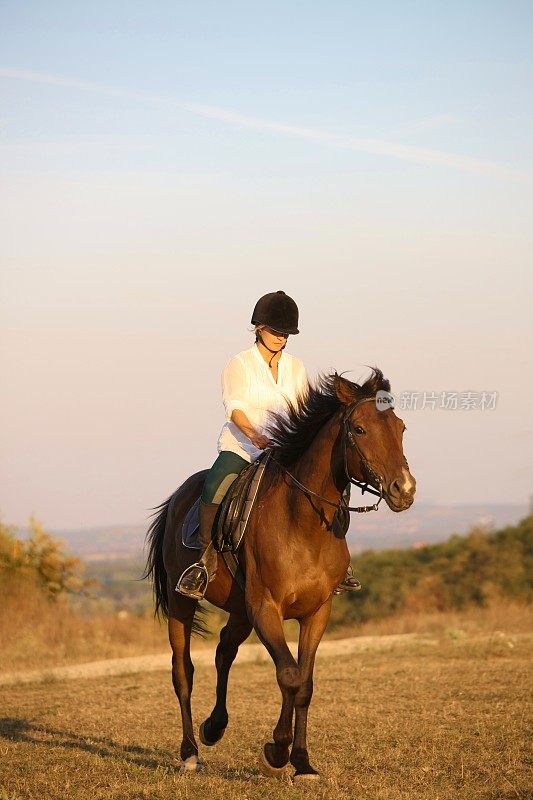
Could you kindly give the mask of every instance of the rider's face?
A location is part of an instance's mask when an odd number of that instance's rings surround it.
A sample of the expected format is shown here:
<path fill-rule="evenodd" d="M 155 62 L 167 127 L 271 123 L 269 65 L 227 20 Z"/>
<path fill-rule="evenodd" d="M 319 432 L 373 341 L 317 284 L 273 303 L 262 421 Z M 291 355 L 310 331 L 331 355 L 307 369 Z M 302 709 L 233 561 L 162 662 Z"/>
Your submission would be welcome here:
<path fill-rule="evenodd" d="M 260 332 L 264 342 L 267 347 L 273 350 L 279 350 L 284 346 L 288 338 L 288 335 L 277 331 L 267 326 L 261 326 Z"/>

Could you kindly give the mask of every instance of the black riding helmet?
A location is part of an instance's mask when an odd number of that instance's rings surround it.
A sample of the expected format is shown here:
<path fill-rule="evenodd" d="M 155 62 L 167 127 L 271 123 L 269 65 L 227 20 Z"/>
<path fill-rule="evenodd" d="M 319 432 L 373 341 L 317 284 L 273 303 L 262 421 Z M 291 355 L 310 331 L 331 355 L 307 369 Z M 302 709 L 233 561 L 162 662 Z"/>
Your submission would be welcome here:
<path fill-rule="evenodd" d="M 259 299 L 256 304 L 251 319 L 251 323 L 257 325 L 265 325 L 280 333 L 293 335 L 299 333 L 298 326 L 299 311 L 295 301 L 284 292 L 280 290 L 279 291 L 266 294 Z"/>

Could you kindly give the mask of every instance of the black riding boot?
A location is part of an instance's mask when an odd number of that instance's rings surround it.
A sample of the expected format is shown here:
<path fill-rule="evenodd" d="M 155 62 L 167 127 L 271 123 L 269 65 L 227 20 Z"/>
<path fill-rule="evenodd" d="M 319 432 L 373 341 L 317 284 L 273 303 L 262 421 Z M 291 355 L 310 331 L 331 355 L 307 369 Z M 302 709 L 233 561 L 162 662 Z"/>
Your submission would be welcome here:
<path fill-rule="evenodd" d="M 199 538 L 202 550 L 201 556 L 198 562 L 187 568 L 182 575 L 176 587 L 176 591 L 191 598 L 202 599 L 205 593 L 208 584 L 214 577 L 217 566 L 217 554 L 212 543 L 212 530 L 215 517 L 219 508 L 218 504 L 210 504 L 200 501 L 200 521 Z"/>

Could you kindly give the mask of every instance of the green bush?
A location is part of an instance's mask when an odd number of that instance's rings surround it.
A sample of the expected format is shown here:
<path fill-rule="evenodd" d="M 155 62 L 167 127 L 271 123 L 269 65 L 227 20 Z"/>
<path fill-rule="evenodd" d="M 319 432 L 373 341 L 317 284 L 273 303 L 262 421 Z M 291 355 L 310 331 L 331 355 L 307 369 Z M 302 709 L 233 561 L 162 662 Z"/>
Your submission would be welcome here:
<path fill-rule="evenodd" d="M 459 610 L 474 606 L 485 606 L 492 600 L 503 598 L 518 601 L 530 602 L 533 596 L 533 519 L 530 515 L 515 525 L 490 533 L 475 528 L 465 537 L 455 535 L 443 543 L 408 549 L 364 552 L 353 561 L 354 569 L 364 585 L 359 593 L 347 593 L 339 598 L 334 607 L 332 623 L 339 625 L 348 622 L 383 618 L 397 613 Z"/>
<path fill-rule="evenodd" d="M 63 543 L 45 532 L 41 523 L 31 516 L 30 521 L 30 538 L 24 541 L 16 537 L 14 528 L 6 526 L 0 522 L 0 579 L 4 585 L 9 581 L 12 585 L 14 579 L 21 583 L 30 581 L 38 585 L 47 598 L 53 600 L 65 594 L 87 594 L 92 587 L 95 581 L 83 577 L 84 566 L 78 558 L 63 554 Z"/>

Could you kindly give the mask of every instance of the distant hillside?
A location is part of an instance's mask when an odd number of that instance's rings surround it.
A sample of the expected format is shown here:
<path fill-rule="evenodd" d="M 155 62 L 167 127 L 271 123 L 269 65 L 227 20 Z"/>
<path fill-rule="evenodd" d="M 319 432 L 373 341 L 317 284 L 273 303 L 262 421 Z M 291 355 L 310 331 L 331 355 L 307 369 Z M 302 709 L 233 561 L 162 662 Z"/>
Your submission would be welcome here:
<path fill-rule="evenodd" d="M 527 514 L 526 504 L 489 504 L 446 506 L 425 504 L 416 504 L 409 510 L 398 514 L 392 513 L 382 501 L 379 511 L 353 515 L 347 539 L 350 550 L 354 553 L 371 548 L 377 550 L 415 546 L 424 543 L 435 543 L 445 540 L 454 533 L 465 534 L 474 526 L 480 526 L 488 530 L 500 528 L 517 522 Z M 142 561 L 145 532 L 149 523 L 142 525 L 117 525 L 67 530 L 56 529 L 49 532 L 64 540 L 68 551 L 81 557 L 86 561 L 121 559 Z M 360 502 L 360 495 L 353 493 L 353 505 Z M 28 536 L 28 531 L 20 530 L 18 536 Z"/>
<path fill-rule="evenodd" d="M 488 531 L 517 523 L 529 512 L 526 504 L 477 504 L 453 505 L 414 504 L 412 508 L 400 513 L 393 513 L 382 500 L 379 511 L 365 514 L 353 514 L 350 528 L 347 539 L 351 552 L 356 553 L 370 548 L 377 550 L 416 546 L 444 541 L 453 534 L 465 535 L 472 527 L 480 527 Z M 354 494 L 352 504 L 357 505 Z"/>

